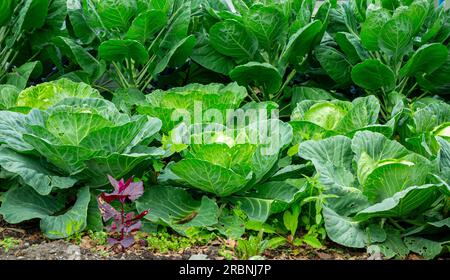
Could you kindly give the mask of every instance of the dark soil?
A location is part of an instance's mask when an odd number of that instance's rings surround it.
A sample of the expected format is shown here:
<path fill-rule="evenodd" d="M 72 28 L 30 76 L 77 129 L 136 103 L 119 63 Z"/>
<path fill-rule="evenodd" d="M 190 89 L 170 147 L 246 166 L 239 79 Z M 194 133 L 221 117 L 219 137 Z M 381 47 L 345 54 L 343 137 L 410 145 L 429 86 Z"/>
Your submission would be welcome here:
<path fill-rule="evenodd" d="M 186 260 L 191 258 L 221 260 L 226 259 L 219 253 L 224 247 L 229 256 L 228 258 L 237 259 L 233 249 L 235 242 L 231 240 L 216 239 L 203 246 L 195 246 L 175 252 L 162 253 L 148 248 L 145 239 L 139 240 L 130 248 L 123 252 L 120 248 L 96 244 L 87 234 L 79 237 L 78 241 L 72 240 L 50 240 L 44 237 L 40 232 L 37 223 L 24 223 L 19 226 L 5 223 L 0 216 L 0 241 L 6 238 L 14 238 L 19 244 L 13 245 L 7 252 L 0 246 L 0 260 L 14 260 L 18 259 L 35 260 L 138 260 L 142 259 L 149 260 Z M 264 253 L 265 259 L 290 260 L 315 260 L 319 259 L 328 260 L 354 260 L 381 259 L 381 256 L 373 256 L 369 257 L 364 250 L 352 250 L 341 247 L 333 243 L 328 243 L 324 249 L 317 250 L 305 245 L 293 248 L 285 246 L 276 250 L 269 250 Z M 419 256 L 412 254 L 407 259 L 420 259 Z"/>

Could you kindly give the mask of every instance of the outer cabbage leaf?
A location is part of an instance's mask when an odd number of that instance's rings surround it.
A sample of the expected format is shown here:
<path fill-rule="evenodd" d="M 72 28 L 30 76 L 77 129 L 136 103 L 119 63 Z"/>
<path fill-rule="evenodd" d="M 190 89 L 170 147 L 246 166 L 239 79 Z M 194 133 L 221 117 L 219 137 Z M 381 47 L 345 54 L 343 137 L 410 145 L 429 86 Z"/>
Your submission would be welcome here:
<path fill-rule="evenodd" d="M 24 156 L 15 156 L 20 159 L 21 169 L 13 168 L 16 174 L 30 178 L 31 167 L 37 173 L 33 176 L 43 176 L 47 175 L 56 176 L 55 179 L 69 176 L 86 181 L 93 186 L 99 186 L 107 183 L 106 175 L 110 174 L 117 177 L 124 176 L 140 163 L 149 158 L 162 156 L 163 151 L 159 149 L 149 148 L 139 154 L 132 154 L 134 148 L 142 144 L 147 145 L 161 127 L 161 120 L 144 116 L 129 117 L 125 114 L 121 114 L 111 102 L 101 99 L 90 98 L 86 99 L 74 98 L 68 98 L 44 111 L 34 109 L 27 115 L 10 112 L 0 112 L 6 116 L 0 123 L 5 128 L 0 135 L 5 146 L 20 152 L 26 152 L 34 150 L 36 154 L 41 156 L 55 166 L 49 168 L 59 170 L 64 176 L 59 176 L 33 164 L 33 159 L 28 159 Z M 53 187 L 43 181 L 36 180 L 34 184 L 29 183 L 43 194 L 47 194 Z M 64 184 L 60 181 L 61 188 L 69 187 L 68 183 Z M 69 180 L 74 185 L 73 178 Z"/>
<path fill-rule="evenodd" d="M 243 176 L 231 170 L 209 162 L 195 159 L 185 159 L 171 166 L 171 170 L 178 176 L 182 178 L 192 186 L 206 192 L 212 193 L 218 196 L 227 196 L 239 191 L 246 186 L 246 183 L 251 180 L 251 176 Z"/>
<path fill-rule="evenodd" d="M 420 186 L 415 186 L 409 187 L 404 190 L 397 192 L 392 196 L 361 211 L 356 214 L 355 219 L 361 221 L 367 220 L 374 217 L 407 217 L 414 213 L 419 214 L 424 212 L 441 195 L 440 189 L 437 185 L 431 184 Z"/>
<path fill-rule="evenodd" d="M 235 204 L 238 204 L 241 210 L 247 215 L 250 220 L 265 222 L 270 215 L 282 212 L 287 209 L 294 203 L 306 195 L 307 183 L 305 179 L 300 179 L 300 181 L 293 184 L 288 181 L 271 181 L 255 187 L 253 191 L 246 193 L 241 196 L 233 196 L 228 199 Z"/>
<path fill-rule="evenodd" d="M 87 213 L 89 204 L 91 197 L 88 187 L 82 187 L 78 192 L 77 196 L 77 200 L 73 206 L 65 213 L 61 215 L 57 216 L 47 216 L 41 219 L 40 226 L 41 229 L 46 236 L 51 239 L 55 239 L 64 238 L 72 235 L 76 233 L 81 232 L 86 228 L 87 224 Z"/>
<path fill-rule="evenodd" d="M 354 187 L 355 180 L 352 171 L 352 165 L 353 153 L 351 149 L 351 139 L 344 136 L 336 136 L 318 141 L 309 140 L 300 144 L 299 149 L 299 156 L 307 160 L 311 160 L 320 176 L 319 179 L 322 184 L 330 191 L 339 193 L 348 189 Z"/>
<path fill-rule="evenodd" d="M 89 98 L 101 98 L 99 92 L 88 85 L 83 83 L 76 83 L 64 78 L 59 80 L 40 84 L 36 86 L 30 87 L 22 91 L 17 98 L 17 106 L 42 109 L 46 109 L 62 100 L 63 99 L 68 97 Z"/>
<path fill-rule="evenodd" d="M 354 221 L 352 218 L 341 216 L 331 209 L 325 206 L 323 207 L 323 213 L 327 234 L 330 239 L 337 243 L 348 247 L 357 248 L 365 248 L 368 244 L 376 242 L 383 242 L 386 237 L 384 230 L 376 226 L 365 227 L 362 223 Z"/>
<path fill-rule="evenodd" d="M 202 123 L 203 113 L 209 109 L 217 109 L 221 114 L 223 124 L 226 120 L 225 118 L 227 109 L 237 109 L 240 105 L 247 95 L 246 89 L 237 85 L 235 82 L 226 86 L 219 84 L 211 84 L 207 85 L 193 84 L 180 88 L 173 88 L 167 91 L 156 90 L 146 97 L 148 104 L 138 106 L 137 111 L 140 113 L 159 118 L 163 121 L 162 131 L 167 133 L 171 130 L 178 124 L 184 121 L 188 125 L 196 123 Z M 220 122 L 218 119 L 216 122 Z"/>
<path fill-rule="evenodd" d="M 136 206 L 138 211 L 150 210 L 148 215 L 144 217 L 152 222 L 169 226 L 181 233 L 186 234 L 186 230 L 193 227 L 202 227 L 213 226 L 218 222 L 219 210 L 217 204 L 212 200 L 204 195 L 200 201 L 192 198 L 186 190 L 180 188 L 169 186 L 154 186 L 146 190 L 143 196 L 136 201 Z"/>
<path fill-rule="evenodd" d="M 385 199 L 391 197 L 396 193 L 401 191 L 411 186 L 419 186 L 426 183 L 428 175 L 433 173 L 437 170 L 435 164 L 416 154 L 411 154 L 404 158 L 405 159 L 381 162 L 367 177 L 363 186 L 363 193 L 368 197 L 370 202 L 380 202 Z"/>
<path fill-rule="evenodd" d="M 48 238 L 54 239 L 67 237 L 77 232 L 81 232 L 86 226 L 87 210 L 90 199 L 89 187 L 84 187 L 79 190 L 77 196 L 77 200 L 73 206 L 65 213 L 61 215 L 55 215 L 64 208 L 64 201 L 57 197 L 49 196 L 41 196 L 33 190 L 27 187 L 19 187 L 11 189 L 7 192 L 0 209 L 0 213 L 3 215 L 5 220 L 11 223 L 17 223 L 36 218 L 41 219 L 40 225 L 41 229 Z"/>
<path fill-rule="evenodd" d="M 221 196 L 227 196 L 240 191 L 248 190 L 262 179 L 272 168 L 278 160 L 280 151 L 288 145 L 292 138 L 292 130 L 290 126 L 276 119 L 269 120 L 252 123 L 240 129 L 228 129 L 222 126 L 220 131 L 211 131 L 205 126 L 202 133 L 191 135 L 193 141 L 184 159 L 171 165 L 171 172 L 186 181 L 192 187 Z M 196 138 L 200 139 L 202 144 L 196 144 Z"/>
<path fill-rule="evenodd" d="M 6 85 L 0 85 L 0 110 L 8 109 L 15 106 L 16 105 L 18 96 L 20 92 L 20 90 L 16 87 L 12 85 Z"/>
<path fill-rule="evenodd" d="M 26 116 L 22 114 L 14 112 L 8 111 L 0 111 L 0 143 L 7 147 L 17 151 L 24 152 L 33 150 L 32 146 L 23 140 L 23 134 L 28 132 L 25 127 L 26 120 Z"/>
<path fill-rule="evenodd" d="M 357 132 L 366 130 L 370 131 L 379 132 L 389 137 L 394 133 L 395 118 L 383 125 L 377 124 L 380 110 L 380 105 L 378 99 L 373 96 L 369 96 L 355 99 L 352 103 L 344 101 L 334 100 L 328 101 L 324 100 L 320 101 L 306 100 L 299 102 L 293 111 L 291 117 L 291 123 L 294 129 L 294 143 L 298 143 L 305 140 L 317 140 L 341 134 L 351 137 Z"/>
<path fill-rule="evenodd" d="M 0 147 L 0 165 L 4 170 L 19 175 L 22 181 L 27 185 L 33 187 L 33 189 L 41 195 L 48 195 L 52 190 L 57 188 L 62 189 L 66 189 L 72 187 L 78 181 L 74 178 L 58 176 L 58 175 L 44 167 L 42 162 L 38 158 L 22 155 L 4 147 Z"/>
<path fill-rule="evenodd" d="M 399 131 L 402 142 L 407 148 L 411 150 L 427 157 L 435 157 L 439 150 L 439 145 L 436 140 L 436 136 L 446 137 L 446 132 L 450 124 L 450 105 L 442 101 L 430 98 L 429 99 L 425 98 L 418 102 L 414 103 L 411 111 L 406 111 L 405 113 L 404 121 L 400 124 Z"/>
<path fill-rule="evenodd" d="M 50 215 L 53 215 L 64 208 L 64 202 L 50 195 L 46 196 L 42 196 L 29 187 L 23 186 L 25 187 L 16 187 L 12 188 L 4 194 L 2 204 L 0 208 L 0 212 L 5 220 L 10 223 L 15 224 L 28 220 L 39 218 L 43 218 Z"/>
<path fill-rule="evenodd" d="M 407 156 L 410 152 L 398 142 L 387 139 L 384 135 L 368 131 L 364 131 L 362 132 L 357 132 L 352 141 L 352 149 L 355 154 L 355 160 L 357 164 L 357 176 L 360 184 L 364 184 L 367 177 L 378 165 L 381 161 L 391 159 L 398 159 Z"/>

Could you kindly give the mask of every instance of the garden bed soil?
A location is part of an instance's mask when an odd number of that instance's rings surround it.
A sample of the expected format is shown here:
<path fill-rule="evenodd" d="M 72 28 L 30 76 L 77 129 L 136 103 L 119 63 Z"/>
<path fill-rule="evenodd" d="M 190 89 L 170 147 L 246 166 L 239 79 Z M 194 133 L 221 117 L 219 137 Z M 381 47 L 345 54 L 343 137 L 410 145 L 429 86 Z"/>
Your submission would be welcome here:
<path fill-rule="evenodd" d="M 43 236 L 34 222 L 24 223 L 19 226 L 5 223 L 0 216 L 0 241 L 6 238 L 13 238 L 19 242 L 7 251 L 0 247 L 0 260 L 18 260 L 22 259 L 27 260 L 186 260 L 196 258 L 218 260 L 226 259 L 218 253 L 223 244 L 231 245 L 235 241 L 217 239 L 210 242 L 206 245 L 198 245 L 176 252 L 160 253 L 148 248 L 145 240 L 138 240 L 135 245 L 124 252 L 118 248 L 114 248 L 106 245 L 97 245 L 87 234 L 82 236 L 79 242 L 63 240 L 50 240 Z M 368 256 L 364 250 L 353 250 L 331 243 L 327 243 L 324 249 L 317 250 L 305 245 L 296 248 L 282 247 L 276 250 L 267 250 L 264 254 L 265 259 L 288 260 L 356 260 L 381 259 L 381 256 Z M 418 255 L 412 254 L 407 257 L 412 260 L 421 259 Z M 228 251 L 235 258 L 233 250 Z"/>

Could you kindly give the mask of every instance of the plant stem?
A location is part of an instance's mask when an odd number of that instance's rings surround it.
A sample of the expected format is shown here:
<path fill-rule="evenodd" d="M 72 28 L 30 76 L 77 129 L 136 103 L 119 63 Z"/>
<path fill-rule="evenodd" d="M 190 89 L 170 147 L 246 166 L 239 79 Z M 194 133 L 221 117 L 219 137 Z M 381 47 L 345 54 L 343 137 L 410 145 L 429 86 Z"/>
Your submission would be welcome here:
<path fill-rule="evenodd" d="M 126 65 L 129 77 L 129 80 L 133 83 L 131 84 L 136 85 L 135 81 L 135 77 L 134 74 L 132 61 L 128 58 L 126 60 Z"/>
<path fill-rule="evenodd" d="M 429 94 L 429 91 L 426 91 L 419 96 L 413 99 L 413 102 L 417 100 L 419 100 L 428 94 Z"/>
<path fill-rule="evenodd" d="M 253 98 L 251 98 L 258 102 L 262 102 L 261 101 L 257 95 L 254 91 L 249 85 L 248 87 L 247 87 L 251 94 L 252 97 L 253 95 Z"/>
<path fill-rule="evenodd" d="M 404 231 L 405 229 L 394 220 L 392 218 L 388 218 L 391 223 L 396 227 L 401 230 Z"/>
<path fill-rule="evenodd" d="M 293 69 L 289 74 L 287 78 L 283 84 L 281 88 L 274 98 L 275 100 L 276 101 L 282 94 L 287 85 L 289 84 L 296 74 L 297 73 L 296 69 Z"/>
<path fill-rule="evenodd" d="M 385 91 L 384 88 L 381 88 L 382 92 L 380 105 L 381 109 L 380 112 L 384 120 L 387 122 L 388 120 L 387 116 L 389 112 L 388 113 L 386 98 L 387 100 L 387 96 Z"/>
<path fill-rule="evenodd" d="M 114 94 L 113 91 L 112 91 L 109 89 L 103 86 L 96 84 L 94 84 L 93 87 L 96 88 L 101 89 L 99 90 L 105 91 L 111 94 Z"/>
<path fill-rule="evenodd" d="M 140 90 L 143 92 L 145 91 L 145 90 L 150 84 L 153 79 L 153 75 L 151 74 L 144 80 L 146 80 L 144 84 Z"/>
<path fill-rule="evenodd" d="M 144 67 L 140 72 L 138 75 L 136 82 L 137 85 L 141 85 L 140 84 L 145 77 L 151 64 L 156 57 L 156 55 L 153 55 L 149 60 Z"/>
<path fill-rule="evenodd" d="M 402 93 L 403 93 L 405 87 L 409 79 L 409 77 L 408 77 L 404 79 L 400 82 L 399 86 L 400 88 L 401 89 L 397 92 Z"/>
<path fill-rule="evenodd" d="M 112 63 L 116 70 L 116 72 L 119 77 L 119 79 L 121 83 L 123 88 L 128 88 L 129 86 L 128 82 L 127 81 L 119 67 L 116 62 L 112 62 Z"/>
<path fill-rule="evenodd" d="M 152 72 L 148 73 L 148 69 L 151 64 L 153 63 L 156 58 L 156 55 L 153 55 L 149 60 L 147 64 L 149 64 L 144 67 L 145 72 L 143 71 L 141 71 L 142 73 L 138 79 L 136 83 L 136 85 L 143 93 L 153 79 L 153 74 Z M 141 87 L 141 84 L 144 80 L 145 82 Z"/>
<path fill-rule="evenodd" d="M 375 55 L 376 59 L 377 59 L 383 62 L 384 64 L 385 62 L 385 61 L 382 56 L 378 51 L 375 51 Z"/>
<path fill-rule="evenodd" d="M 395 71 L 395 75 L 397 75 L 398 77 L 399 73 L 399 72 L 402 66 L 402 62 L 400 61 L 396 66 Z"/>
<path fill-rule="evenodd" d="M 177 14 L 182 10 L 182 7 L 179 8 L 173 13 L 169 20 L 167 25 L 161 30 L 152 42 L 148 49 L 147 49 L 149 53 L 152 49 L 153 49 L 154 45 L 159 39 L 162 34 L 166 31 L 167 27 L 172 25 L 174 18 L 176 18 Z"/>
<path fill-rule="evenodd" d="M 249 97 L 251 101 L 257 102 L 257 101 L 252 95 L 248 95 L 248 97 Z"/>
<path fill-rule="evenodd" d="M 283 111 L 291 106 L 290 102 L 289 104 L 288 104 L 282 108 L 281 107 L 280 112 L 284 112 Z"/>
<path fill-rule="evenodd" d="M 120 240 L 123 240 L 124 238 L 124 229 L 125 217 L 124 208 L 124 204 L 121 200 L 121 227 L 122 225 L 121 232 L 121 236 Z"/>
<path fill-rule="evenodd" d="M 417 81 L 413 86 L 412 88 L 411 86 L 411 90 L 410 88 L 407 93 L 404 95 L 407 97 L 415 90 L 418 85 Z"/>

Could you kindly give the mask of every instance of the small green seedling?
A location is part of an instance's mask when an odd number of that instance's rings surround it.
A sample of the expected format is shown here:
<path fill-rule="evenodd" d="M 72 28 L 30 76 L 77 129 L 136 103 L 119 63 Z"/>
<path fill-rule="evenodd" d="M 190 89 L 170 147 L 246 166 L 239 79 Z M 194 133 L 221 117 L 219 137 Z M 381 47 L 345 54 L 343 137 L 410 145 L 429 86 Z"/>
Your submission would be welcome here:
<path fill-rule="evenodd" d="M 19 245 L 20 245 L 21 241 L 12 237 L 7 237 L 2 240 L 0 240 L 0 248 L 3 248 L 4 252 L 6 253 L 10 250 Z"/>

